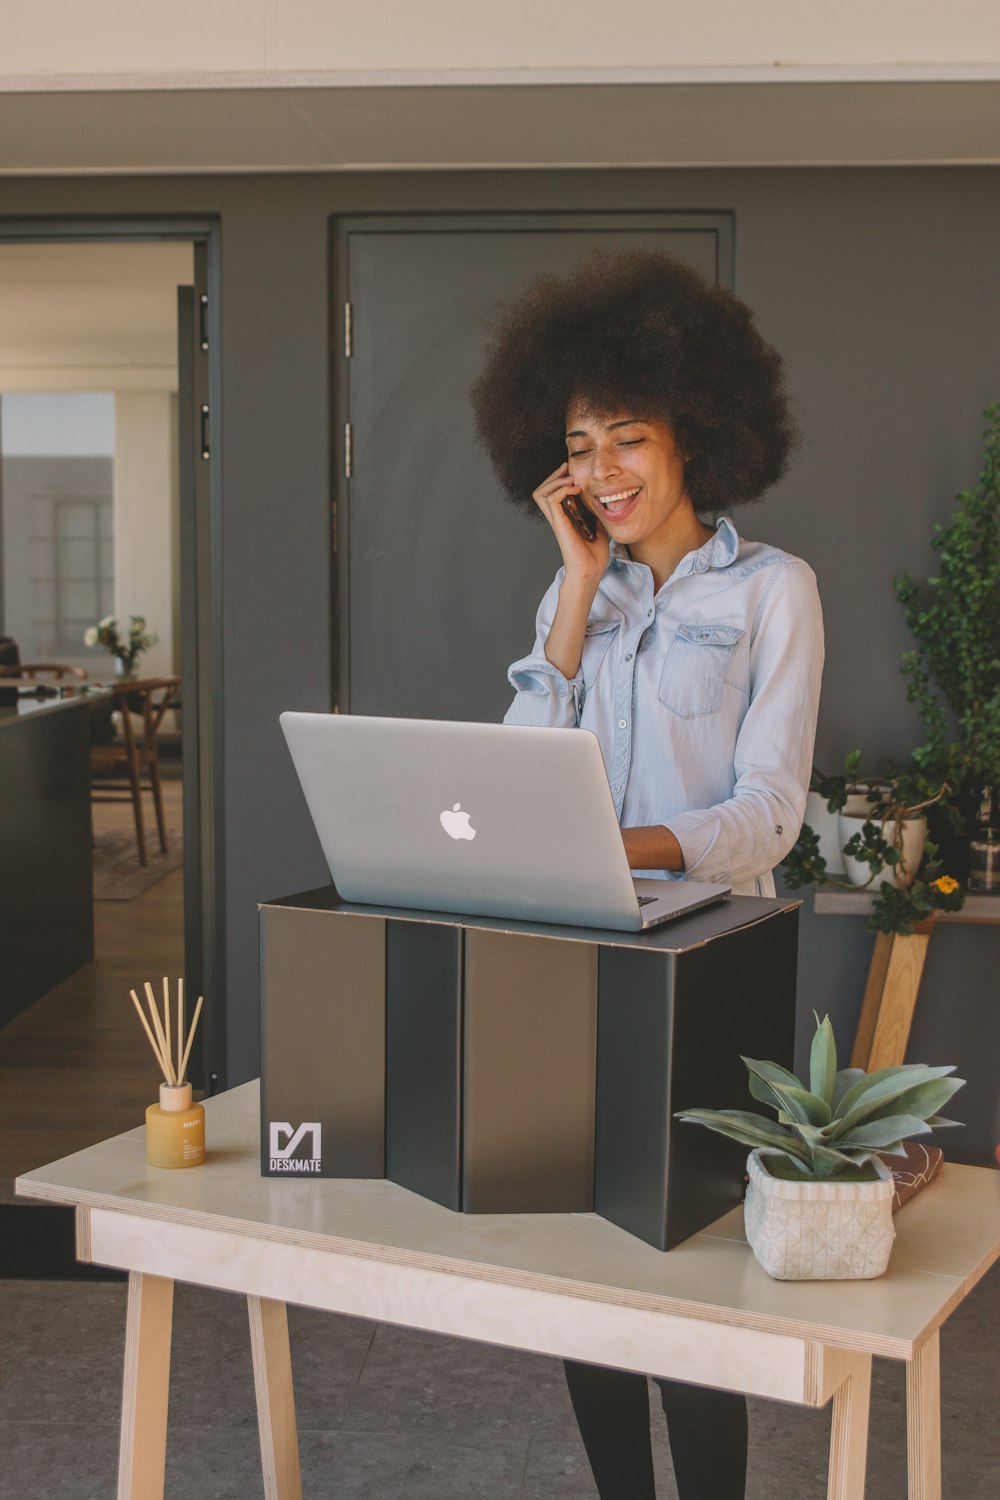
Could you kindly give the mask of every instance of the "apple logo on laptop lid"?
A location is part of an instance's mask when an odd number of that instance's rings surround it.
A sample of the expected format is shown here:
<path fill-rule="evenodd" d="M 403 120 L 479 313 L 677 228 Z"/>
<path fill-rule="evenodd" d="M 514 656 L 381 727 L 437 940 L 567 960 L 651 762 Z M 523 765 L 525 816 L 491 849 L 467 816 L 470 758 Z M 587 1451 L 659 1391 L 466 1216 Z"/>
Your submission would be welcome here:
<path fill-rule="evenodd" d="M 447 834 L 454 840 L 473 840 L 476 836 L 476 830 L 472 827 L 469 814 L 461 809 L 461 803 L 456 803 L 451 810 L 443 810 L 440 815 L 440 822 Z"/>

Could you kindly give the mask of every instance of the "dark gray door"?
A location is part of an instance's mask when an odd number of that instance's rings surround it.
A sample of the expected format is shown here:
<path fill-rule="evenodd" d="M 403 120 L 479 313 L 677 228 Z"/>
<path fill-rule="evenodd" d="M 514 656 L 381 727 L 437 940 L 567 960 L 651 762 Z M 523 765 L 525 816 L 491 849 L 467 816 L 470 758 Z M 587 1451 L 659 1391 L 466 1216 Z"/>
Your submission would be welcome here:
<path fill-rule="evenodd" d="M 346 712 L 497 721 L 511 699 L 505 668 L 532 646 L 534 609 L 560 562 L 557 549 L 543 522 L 519 514 L 503 497 L 473 434 L 468 390 L 481 364 L 485 324 L 498 302 L 512 297 L 538 272 L 567 272 L 590 247 L 659 247 L 683 258 L 723 285 L 731 282 L 731 222 L 728 215 L 632 215 L 358 221 L 341 223 L 337 247 L 337 431 L 341 436 L 337 503 L 339 679 L 336 701 Z"/>

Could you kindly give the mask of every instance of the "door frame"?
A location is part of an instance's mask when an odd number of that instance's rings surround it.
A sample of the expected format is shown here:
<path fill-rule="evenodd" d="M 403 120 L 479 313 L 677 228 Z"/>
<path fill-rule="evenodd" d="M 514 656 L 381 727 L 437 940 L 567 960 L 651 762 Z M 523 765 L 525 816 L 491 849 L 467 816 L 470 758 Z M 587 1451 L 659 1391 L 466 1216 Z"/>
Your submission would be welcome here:
<path fill-rule="evenodd" d="M 189 979 L 214 1000 L 215 1024 L 202 1028 L 204 1087 L 211 1094 L 226 1077 L 226 1008 L 224 926 L 223 745 L 224 703 L 222 594 L 221 303 L 221 225 L 213 217 L 0 216 L 0 245 L 16 244 L 184 242 L 205 247 L 208 299 L 206 324 L 208 367 L 208 505 L 186 517 L 182 508 L 194 498 L 182 493 L 180 576 L 195 568 L 198 555 L 209 560 L 208 577 L 198 577 L 204 605 L 198 618 L 183 621 L 184 639 L 194 636 L 194 650 L 184 649 L 185 662 L 194 664 L 195 681 L 184 683 L 184 735 L 192 737 L 198 753 L 186 756 L 183 791 L 185 838 L 196 843 L 199 891 L 185 894 L 185 931 L 195 930 L 201 958 L 200 974 Z M 199 712 L 199 704 L 210 704 L 210 712 Z"/>
<path fill-rule="evenodd" d="M 716 232 L 716 284 L 733 289 L 735 256 L 735 215 L 733 211 L 655 209 L 631 211 L 569 209 L 563 212 L 523 210 L 509 212 L 344 214 L 331 216 L 329 238 L 330 290 L 330 447 L 333 603 L 331 614 L 331 706 L 335 712 L 350 712 L 350 454 L 347 432 L 350 419 L 350 327 L 345 317 L 350 285 L 350 236 L 359 233 L 467 232 L 522 233 L 529 231 L 574 231 L 602 229 Z"/>

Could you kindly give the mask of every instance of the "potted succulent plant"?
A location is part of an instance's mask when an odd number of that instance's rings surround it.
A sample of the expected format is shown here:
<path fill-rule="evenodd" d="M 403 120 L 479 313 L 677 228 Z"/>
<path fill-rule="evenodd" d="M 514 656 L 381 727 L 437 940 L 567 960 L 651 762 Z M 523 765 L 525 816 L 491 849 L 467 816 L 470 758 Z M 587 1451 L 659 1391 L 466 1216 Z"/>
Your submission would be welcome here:
<path fill-rule="evenodd" d="M 886 1269 L 895 1232 L 892 1221 L 893 1177 L 877 1153 L 901 1154 L 904 1140 L 955 1123 L 938 1114 L 965 1081 L 948 1076 L 954 1068 L 910 1064 L 867 1072 L 857 1069 L 838 1070 L 835 1040 L 828 1016 L 817 1027 L 811 1046 L 809 1088 L 779 1064 L 744 1057 L 752 1097 L 777 1111 L 777 1122 L 753 1111 L 689 1109 L 677 1112 L 679 1119 L 699 1124 L 751 1147 L 745 1214 L 746 1237 L 762 1267 L 775 1279 L 863 1279 L 881 1275 Z"/>

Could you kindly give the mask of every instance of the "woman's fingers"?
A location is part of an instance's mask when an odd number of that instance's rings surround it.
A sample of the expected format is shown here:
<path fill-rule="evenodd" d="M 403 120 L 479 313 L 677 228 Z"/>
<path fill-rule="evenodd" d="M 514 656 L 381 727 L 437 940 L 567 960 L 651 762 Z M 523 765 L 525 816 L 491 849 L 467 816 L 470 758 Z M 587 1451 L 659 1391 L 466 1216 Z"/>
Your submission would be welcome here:
<path fill-rule="evenodd" d="M 563 507 L 565 501 L 571 498 L 582 511 L 590 511 L 582 498 L 582 488 L 570 478 L 568 465 L 563 464 L 543 481 L 533 493 L 533 499 L 545 517 L 558 543 L 568 575 L 572 573 L 581 577 L 601 574 L 607 563 L 609 544 L 607 534 L 598 517 L 597 534 L 593 541 L 584 538 L 575 522 Z"/>

